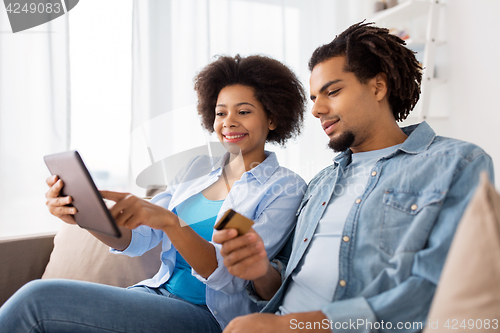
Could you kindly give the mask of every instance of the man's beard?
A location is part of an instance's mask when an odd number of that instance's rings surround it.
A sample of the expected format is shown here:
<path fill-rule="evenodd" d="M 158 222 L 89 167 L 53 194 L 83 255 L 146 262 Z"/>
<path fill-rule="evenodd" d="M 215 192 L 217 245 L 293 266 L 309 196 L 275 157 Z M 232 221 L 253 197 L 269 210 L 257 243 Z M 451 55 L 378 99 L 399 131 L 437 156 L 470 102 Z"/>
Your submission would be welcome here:
<path fill-rule="evenodd" d="M 351 147 L 355 140 L 355 136 L 353 132 L 349 131 L 348 131 L 341 133 L 339 137 L 336 139 L 331 139 L 328 144 L 328 147 L 336 152 L 342 152 L 346 150 Z"/>

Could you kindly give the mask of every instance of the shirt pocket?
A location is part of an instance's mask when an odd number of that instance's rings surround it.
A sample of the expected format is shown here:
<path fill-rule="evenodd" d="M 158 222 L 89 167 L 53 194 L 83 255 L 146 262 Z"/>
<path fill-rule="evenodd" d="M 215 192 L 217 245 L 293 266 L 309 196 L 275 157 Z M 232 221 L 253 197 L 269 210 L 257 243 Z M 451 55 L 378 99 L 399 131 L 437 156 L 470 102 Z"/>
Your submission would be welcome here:
<path fill-rule="evenodd" d="M 400 252 L 415 252 L 423 248 L 426 242 L 431 229 L 440 212 L 442 203 L 446 195 L 446 191 L 433 190 L 423 191 L 416 191 L 405 189 L 387 189 L 383 195 L 384 213 L 380 234 L 380 249 L 391 256 Z"/>

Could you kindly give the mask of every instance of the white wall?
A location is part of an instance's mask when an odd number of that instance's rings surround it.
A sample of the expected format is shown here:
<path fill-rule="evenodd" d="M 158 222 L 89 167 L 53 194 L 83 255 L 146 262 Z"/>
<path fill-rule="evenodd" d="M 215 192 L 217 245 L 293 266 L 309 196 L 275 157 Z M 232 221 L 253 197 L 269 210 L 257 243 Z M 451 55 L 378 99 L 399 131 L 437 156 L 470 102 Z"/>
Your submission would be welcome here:
<path fill-rule="evenodd" d="M 445 82 L 435 84 L 431 93 L 431 101 L 428 122 L 438 134 L 471 142 L 483 148 L 493 159 L 497 181 L 496 185 L 500 190 L 500 152 L 496 140 L 500 140 L 500 130 L 495 129 L 500 122 L 500 109 L 495 98 L 500 94 L 500 60 L 500 44 L 496 35 L 500 29 L 500 21 L 497 17 L 500 12 L 500 0 L 441 0 L 445 4 L 439 18 L 438 40 L 443 39 L 447 43 L 437 48 L 436 61 L 436 74 Z M 335 36 L 351 25 L 365 19 L 369 22 L 373 12 L 373 0 L 337 1 L 314 0 L 308 7 L 301 9 L 301 52 L 300 67 L 296 69 L 308 92 L 309 86 L 308 81 L 310 73 L 307 68 L 307 62 L 313 50 L 321 44 L 330 42 Z M 331 163 L 334 153 L 326 148 L 326 140 L 317 122 L 308 112 L 303 133 L 295 143 L 290 142 L 285 150 L 292 153 L 281 156 L 279 148 L 272 147 L 278 154 L 281 162 L 309 180 L 321 169 Z M 318 150 L 307 149 L 313 145 L 324 145 L 324 152 L 318 157 Z M 408 125 L 418 122 L 418 117 L 412 116 L 400 126 Z M 416 24 L 425 24 L 425 19 Z M 421 34 L 426 34 L 424 25 Z M 338 16 L 339 11 L 344 15 Z"/>
<path fill-rule="evenodd" d="M 428 122 L 439 135 L 447 136 L 475 143 L 486 151 L 493 159 L 495 165 L 496 187 L 500 189 L 500 149 L 498 145 L 500 134 L 498 127 L 500 120 L 500 108 L 496 97 L 500 95 L 500 66 L 499 62 L 500 48 L 498 41 L 497 34 L 500 29 L 500 22 L 497 17 L 500 12 L 500 0 L 448 0 L 440 18 L 440 37 L 445 38 L 447 42 L 443 47 L 437 60 L 436 69 L 442 78 L 446 80 L 444 84 L 439 84 L 433 89 Z M 445 117 L 436 117 L 436 115 L 445 115 Z"/>
<path fill-rule="evenodd" d="M 498 189 L 500 185 L 500 150 L 499 146 L 500 132 L 498 126 L 500 122 L 500 107 L 498 103 L 498 97 L 500 93 L 500 66 L 499 62 L 500 48 L 497 35 L 500 30 L 500 21 L 498 17 L 500 10 L 500 0 L 451 0 L 447 5 L 447 31 L 449 43 L 449 50 L 450 72 L 449 79 L 450 117 L 449 126 L 451 131 L 450 136 L 472 142 L 482 147 L 493 159 L 495 165 L 496 183 Z"/>

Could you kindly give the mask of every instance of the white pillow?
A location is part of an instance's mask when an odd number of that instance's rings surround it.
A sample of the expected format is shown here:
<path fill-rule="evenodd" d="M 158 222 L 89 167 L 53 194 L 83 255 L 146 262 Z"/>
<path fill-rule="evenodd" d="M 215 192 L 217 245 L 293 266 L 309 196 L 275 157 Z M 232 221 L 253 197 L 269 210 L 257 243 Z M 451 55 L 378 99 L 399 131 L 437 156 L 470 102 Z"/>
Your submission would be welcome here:
<path fill-rule="evenodd" d="M 431 307 L 427 324 L 424 333 L 439 332 L 490 332 L 500 330 L 500 196 L 489 182 L 487 175 L 482 173 L 480 184 L 469 204 L 458 227 L 448 254 Z"/>
<path fill-rule="evenodd" d="M 54 238 L 54 247 L 44 273 L 41 279 L 54 278 L 62 278 L 93 282 L 121 287 L 126 287 L 151 277 L 159 270 L 161 262 L 160 260 L 161 244 L 140 257 L 133 258 L 123 255 L 109 253 L 109 247 L 102 243 L 87 231 L 76 226 L 64 224 Z"/>

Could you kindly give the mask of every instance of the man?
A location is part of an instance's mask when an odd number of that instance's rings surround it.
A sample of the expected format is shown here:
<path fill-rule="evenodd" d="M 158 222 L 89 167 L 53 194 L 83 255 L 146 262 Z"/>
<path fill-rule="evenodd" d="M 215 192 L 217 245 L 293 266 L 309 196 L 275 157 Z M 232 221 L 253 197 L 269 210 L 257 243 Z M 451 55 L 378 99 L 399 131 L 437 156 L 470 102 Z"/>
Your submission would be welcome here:
<path fill-rule="evenodd" d="M 225 265 L 232 274 L 252 281 L 247 290 L 257 303 L 269 300 L 262 313 L 237 318 L 230 323 L 224 332 L 274 332 L 330 330 L 336 332 L 415 332 L 424 329 L 429 309 L 454 232 L 479 180 L 480 171 L 487 171 L 493 180 L 492 160 L 483 150 L 469 143 L 437 136 L 426 122 L 401 129 L 396 122 L 405 119 L 418 100 L 420 91 L 421 69 L 413 53 L 404 46 L 404 42 L 386 30 L 367 24 L 359 23 L 350 27 L 330 43 L 315 50 L 309 63 L 311 99 L 314 103 L 312 114 L 321 121 L 322 128 L 330 139 L 329 147 L 341 153 L 334 158 L 334 163 L 323 170 L 311 181 L 297 213 L 298 217 L 290 258 L 285 271 L 277 272 L 282 266 L 269 264 L 259 236 L 254 232 L 237 238 L 235 230 L 225 230 L 214 234 L 214 240 L 221 244 Z"/>

